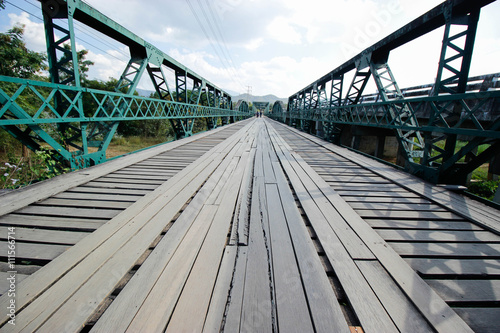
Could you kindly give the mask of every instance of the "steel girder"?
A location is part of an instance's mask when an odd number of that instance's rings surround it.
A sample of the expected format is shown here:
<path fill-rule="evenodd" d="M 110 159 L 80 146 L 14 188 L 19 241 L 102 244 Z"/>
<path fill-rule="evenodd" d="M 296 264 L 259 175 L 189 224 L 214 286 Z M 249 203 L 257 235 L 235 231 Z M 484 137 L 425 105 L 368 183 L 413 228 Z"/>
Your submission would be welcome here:
<path fill-rule="evenodd" d="M 194 120 L 202 118 L 211 119 L 210 129 L 215 127 L 218 119 L 229 119 L 236 116 L 242 119 L 251 115 L 231 110 L 231 97 L 213 84 L 173 59 L 158 49 L 80 0 L 41 0 L 44 19 L 51 83 L 0 77 L 2 84 L 10 85 L 10 89 L 0 89 L 0 126 L 32 150 L 39 150 L 42 142 L 50 144 L 54 157 L 67 162 L 73 170 L 103 162 L 106 158 L 105 153 L 119 122 L 128 120 L 165 119 L 171 121 L 177 138 L 192 134 Z M 98 91 L 81 87 L 73 23 L 74 19 L 127 46 L 130 51 L 130 59 L 113 92 Z M 146 69 L 160 99 L 145 98 L 133 95 L 138 83 Z M 23 110 L 15 100 L 24 94 L 30 94 L 36 105 L 33 110 Z M 173 91 L 169 86 L 163 68 L 175 73 Z M 91 101 L 92 107 L 83 104 L 84 98 Z M 98 149 L 93 152 L 88 151 L 91 146 Z"/>
<path fill-rule="evenodd" d="M 347 125 L 386 128 L 394 131 L 405 159 L 406 170 L 433 182 L 463 183 L 472 168 L 500 153 L 497 142 L 500 138 L 498 130 L 498 92 L 493 90 L 497 88 L 498 82 L 490 86 L 490 90 L 484 94 L 466 93 L 470 65 L 480 8 L 494 1 L 490 0 L 471 1 L 461 0 L 448 0 L 367 49 L 337 68 L 290 97 L 286 114 L 272 113 L 272 117 L 285 120 L 291 125 L 321 136 L 330 141 L 338 142 L 343 126 Z M 445 28 L 436 81 L 425 98 L 410 99 L 399 87 L 389 66 L 390 51 L 441 26 Z M 374 95 L 362 95 L 366 85 L 373 76 L 378 92 Z M 344 74 L 354 72 L 352 82 L 344 90 Z M 479 155 L 473 154 L 482 143 L 492 145 Z M 457 152 L 456 144 L 458 136 L 468 143 Z M 320 102 L 323 92 L 330 92 L 329 103 Z M 314 133 L 313 121 L 321 131 Z M 467 155 L 467 162 L 459 161 Z M 489 115 L 488 120 L 483 117 L 484 113 Z M 481 86 L 480 91 L 486 91 Z M 486 85 L 486 78 L 482 85 Z"/>

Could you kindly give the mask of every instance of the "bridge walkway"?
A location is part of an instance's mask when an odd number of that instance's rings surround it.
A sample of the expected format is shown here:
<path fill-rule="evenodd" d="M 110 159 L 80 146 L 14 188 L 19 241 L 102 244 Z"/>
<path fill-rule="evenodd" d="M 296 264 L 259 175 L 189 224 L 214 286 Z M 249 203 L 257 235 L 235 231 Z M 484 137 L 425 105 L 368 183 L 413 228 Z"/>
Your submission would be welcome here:
<path fill-rule="evenodd" d="M 387 166 L 264 118 L 242 122 L 182 141 L 144 151 L 88 170 L 53 179 L 3 197 L 1 225 L 39 238 L 19 239 L 18 253 L 34 260 L 40 251 L 25 245 L 63 246 L 51 256 L 35 261 L 36 271 L 26 273 L 16 286 L 16 326 L 9 325 L 10 316 L 2 315 L 3 331 L 90 331 L 94 332 L 147 331 L 251 331 L 344 332 L 471 331 L 493 331 L 498 327 L 500 242 L 498 212 L 440 187 L 430 185 Z M 86 195 L 86 187 L 106 189 L 107 207 Z M 52 245 L 48 231 L 66 232 L 59 237 L 74 240 Z M 6 309 L 11 299 L 6 292 L 0 299 L 0 308 Z M 64 207 L 54 204 L 55 200 L 80 200 Z M 139 176 L 145 176 L 127 186 L 119 185 Z M 115 200 L 118 195 L 126 197 L 137 196 L 136 200 Z M 66 193 L 84 194 L 79 199 Z"/>

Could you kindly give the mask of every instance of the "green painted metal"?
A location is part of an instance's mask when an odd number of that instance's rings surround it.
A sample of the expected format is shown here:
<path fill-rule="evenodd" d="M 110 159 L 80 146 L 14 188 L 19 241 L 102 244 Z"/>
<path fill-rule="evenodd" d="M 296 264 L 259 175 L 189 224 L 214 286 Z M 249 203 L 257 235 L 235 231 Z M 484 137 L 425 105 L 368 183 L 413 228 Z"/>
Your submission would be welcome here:
<path fill-rule="evenodd" d="M 290 97 L 287 111 L 272 110 L 271 117 L 308 132 L 322 137 L 338 144 L 346 127 L 358 126 L 392 130 L 399 143 L 406 170 L 435 183 L 464 183 L 468 175 L 472 170 L 500 153 L 500 122 L 498 80 L 499 75 L 486 76 L 478 89 L 476 82 L 469 84 L 469 72 L 480 9 L 493 1 L 487 1 L 448 0 L 367 49 Z M 441 26 L 446 26 L 436 81 L 425 97 L 411 98 L 400 89 L 388 63 L 389 55 L 392 50 Z M 371 77 L 375 82 L 378 93 L 364 96 L 364 90 Z M 350 85 L 344 85 L 344 75 L 354 72 Z M 458 152 L 456 147 L 458 138 L 467 143 Z M 477 148 L 483 144 L 490 146 L 478 155 Z"/>
<path fill-rule="evenodd" d="M 98 145 L 103 148 L 103 141 L 109 138 L 110 129 L 106 130 L 101 126 L 113 127 L 121 121 L 137 120 L 160 119 L 188 120 L 202 118 L 238 117 L 245 118 L 250 116 L 249 112 L 170 101 L 85 88 L 0 76 L 0 81 L 15 85 L 17 89 L 9 95 L 5 90 L 0 89 L 0 126 L 20 140 L 30 148 L 36 150 L 40 148 L 40 142 L 47 142 L 61 158 L 70 162 L 74 169 L 102 162 L 102 150 L 97 153 L 83 153 L 79 150 L 71 152 L 69 147 L 65 145 L 58 130 L 58 125 L 66 125 L 71 126 L 80 131 L 80 139 L 90 147 Z M 24 110 L 16 102 L 17 98 L 28 93 L 36 96 L 35 108 L 31 110 Z M 57 109 L 55 99 L 56 93 L 64 97 L 68 106 L 62 115 Z M 78 102 L 85 98 L 95 101 L 93 110 L 87 105 Z"/>
<path fill-rule="evenodd" d="M 80 0 L 41 0 L 47 45 L 50 79 L 51 83 L 0 77 L 1 85 L 10 85 L 9 89 L 0 89 L 0 126 L 32 150 L 40 150 L 42 142 L 52 146 L 51 154 L 58 159 L 69 164 L 73 170 L 101 163 L 106 160 L 106 150 L 120 122 L 132 120 L 164 119 L 170 121 L 177 139 L 192 135 L 195 121 L 204 118 L 209 128 L 215 128 L 219 122 L 225 124 L 235 120 L 250 117 L 248 111 L 233 110 L 230 95 L 122 26 Z M 130 59 L 113 92 L 108 92 L 88 89 L 81 86 L 73 24 L 74 19 L 129 47 Z M 159 99 L 134 96 L 135 90 L 145 71 L 149 75 Z M 19 96 L 32 95 L 34 106 L 32 110 L 25 110 L 17 103 Z M 175 73 L 174 87 L 169 87 L 164 67 Z M 90 147 L 97 151 L 90 152 Z"/>

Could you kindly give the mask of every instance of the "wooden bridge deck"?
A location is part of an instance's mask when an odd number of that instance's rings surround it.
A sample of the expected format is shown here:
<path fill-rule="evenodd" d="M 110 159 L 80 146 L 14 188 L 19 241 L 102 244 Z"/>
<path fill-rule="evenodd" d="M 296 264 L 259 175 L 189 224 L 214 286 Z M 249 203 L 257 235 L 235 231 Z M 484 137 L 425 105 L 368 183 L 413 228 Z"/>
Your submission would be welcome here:
<path fill-rule="evenodd" d="M 0 309 L 4 332 L 30 331 L 153 332 L 277 331 L 286 332 L 433 332 L 495 332 L 500 326 L 500 215 L 498 211 L 364 157 L 266 119 L 252 119 L 111 161 L 100 166 L 62 176 L 0 197 L 0 235 L 5 247 L 9 228 L 15 227 L 16 272 L 15 297 L 9 296 L 9 270 L 7 250 L 2 251 Z M 16 311 L 15 326 L 9 323 L 8 308 L 14 298 Z"/>

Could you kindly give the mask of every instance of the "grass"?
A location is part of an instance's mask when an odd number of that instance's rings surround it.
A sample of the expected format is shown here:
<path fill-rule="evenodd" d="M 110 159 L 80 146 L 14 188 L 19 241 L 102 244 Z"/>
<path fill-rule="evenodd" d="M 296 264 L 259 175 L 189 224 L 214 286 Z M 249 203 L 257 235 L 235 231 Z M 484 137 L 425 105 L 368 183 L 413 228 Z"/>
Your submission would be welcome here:
<path fill-rule="evenodd" d="M 8 151 L 0 151 L 0 189 L 13 189 L 22 187 L 71 171 L 67 168 L 57 168 L 55 163 L 46 152 L 29 153 L 28 156 L 22 156 L 22 148 L 21 144 L 15 143 Z M 139 136 L 133 136 L 128 138 L 118 137 L 114 138 L 110 144 L 106 152 L 107 159 L 129 153 L 165 142 L 172 140 L 169 138 L 165 139 L 161 138 L 147 138 Z M 90 147 L 89 151 L 94 151 L 98 149 Z"/>

